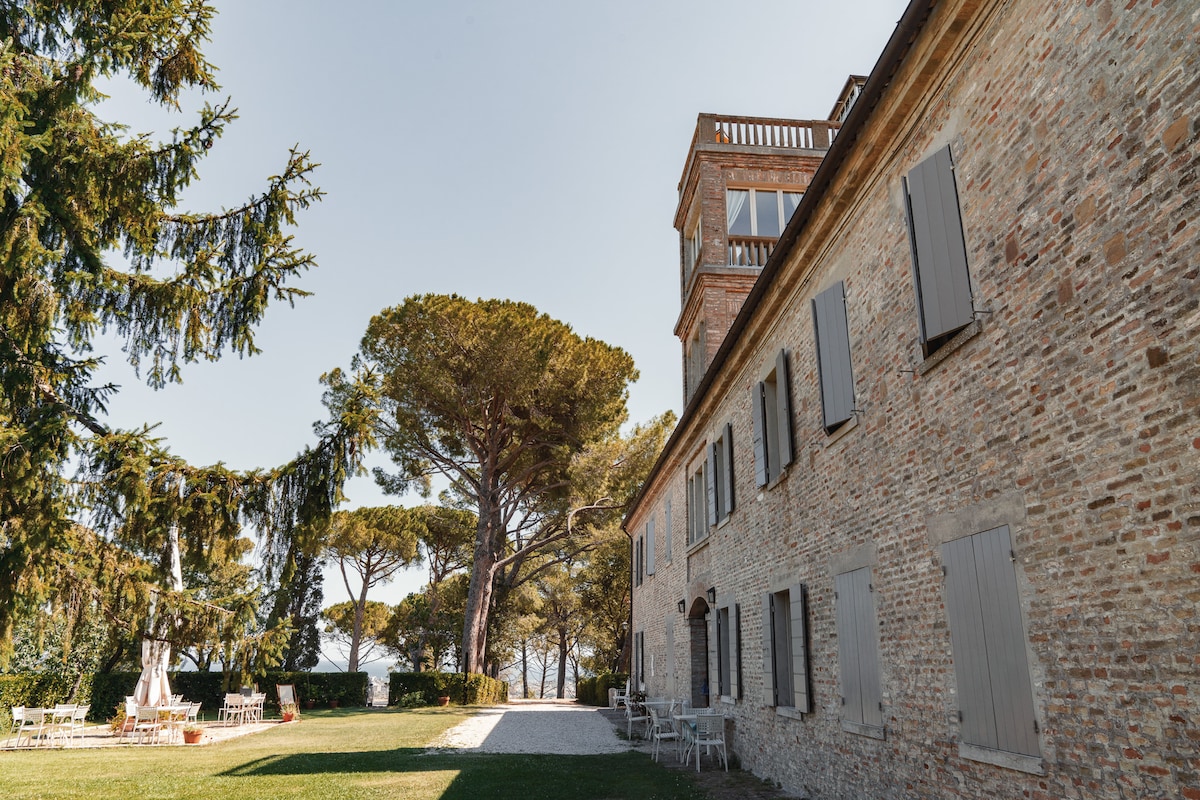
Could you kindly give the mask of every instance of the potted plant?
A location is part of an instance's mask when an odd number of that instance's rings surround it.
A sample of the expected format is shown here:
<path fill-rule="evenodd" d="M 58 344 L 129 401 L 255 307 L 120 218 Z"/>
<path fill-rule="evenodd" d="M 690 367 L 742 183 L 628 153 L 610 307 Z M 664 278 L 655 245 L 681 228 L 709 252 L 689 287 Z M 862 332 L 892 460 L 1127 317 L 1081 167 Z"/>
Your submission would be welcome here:
<path fill-rule="evenodd" d="M 198 724 L 188 724 L 183 729 L 183 738 L 185 744 L 200 744 L 203 740 L 203 730 Z"/>
<path fill-rule="evenodd" d="M 282 721 L 286 723 L 294 720 L 297 715 L 297 708 L 295 703 L 284 703 L 281 707 Z"/>
<path fill-rule="evenodd" d="M 339 706 L 339 701 L 336 699 L 330 699 L 329 702 L 329 707 L 332 709 L 337 709 Z"/>
<path fill-rule="evenodd" d="M 437 698 L 439 706 L 448 706 L 451 699 L 449 695 L 442 695 Z"/>

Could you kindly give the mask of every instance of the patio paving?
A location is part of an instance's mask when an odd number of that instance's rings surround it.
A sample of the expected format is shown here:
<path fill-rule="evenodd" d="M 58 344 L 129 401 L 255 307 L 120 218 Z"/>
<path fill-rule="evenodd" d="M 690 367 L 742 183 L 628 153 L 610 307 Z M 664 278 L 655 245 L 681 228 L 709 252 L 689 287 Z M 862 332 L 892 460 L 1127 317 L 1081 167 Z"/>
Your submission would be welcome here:
<path fill-rule="evenodd" d="M 184 744 L 181 737 L 168 743 L 164 738 L 157 744 L 138 744 L 137 738 L 129 735 L 121 737 L 115 736 L 106 724 L 88 725 L 76 734 L 66 749 L 87 748 L 141 747 L 200 747 L 267 731 L 282 725 L 297 724 L 294 722 L 284 723 L 280 720 L 265 720 L 257 723 L 245 723 L 237 725 L 222 725 L 215 722 L 203 722 L 199 723 L 205 734 L 202 742 L 195 744 Z M 23 741 L 20 749 L 14 746 L 16 736 L 10 736 L 0 740 L 0 750 L 16 750 L 47 749 L 46 747 L 32 748 Z M 63 749 L 63 745 L 56 743 L 52 749 Z"/>

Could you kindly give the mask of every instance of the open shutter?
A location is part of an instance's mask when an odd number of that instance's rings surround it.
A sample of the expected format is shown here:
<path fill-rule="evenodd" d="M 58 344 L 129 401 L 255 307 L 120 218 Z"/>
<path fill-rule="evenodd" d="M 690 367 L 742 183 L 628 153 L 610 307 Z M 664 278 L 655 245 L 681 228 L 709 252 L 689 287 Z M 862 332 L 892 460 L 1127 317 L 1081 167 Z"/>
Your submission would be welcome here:
<path fill-rule="evenodd" d="M 764 686 L 763 702 L 769 706 L 777 705 L 774 685 L 773 608 L 774 596 L 770 593 L 765 593 L 762 599 L 763 682 Z"/>
<path fill-rule="evenodd" d="M 707 451 L 707 461 L 705 470 L 707 507 L 707 525 L 712 526 L 717 525 L 717 511 L 716 482 L 715 467 L 717 459 L 717 449 L 715 444 L 709 444 Z"/>
<path fill-rule="evenodd" d="M 871 573 L 868 567 L 856 571 L 856 597 L 855 612 L 857 616 L 856 630 L 858 638 L 858 647 L 863 723 L 870 726 L 882 727 L 880 667 L 878 649 L 878 635 L 871 586 Z"/>
<path fill-rule="evenodd" d="M 733 463 L 732 430 L 732 425 L 728 422 L 725 427 L 721 442 L 723 453 L 724 470 L 723 475 L 723 492 L 725 503 L 723 510 L 727 517 L 735 509 Z"/>
<path fill-rule="evenodd" d="M 672 510 L 671 501 L 668 497 L 664 504 L 664 538 L 665 560 L 666 564 L 671 564 L 673 559 L 672 548 L 672 540 L 673 536 L 672 527 Z"/>
<path fill-rule="evenodd" d="M 942 545 L 942 560 L 945 568 L 946 607 L 949 620 L 961 719 L 961 735 L 964 742 L 998 750 L 995 734 L 995 714 L 987 663 L 987 649 L 977 573 L 971 536 L 948 542 Z"/>
<path fill-rule="evenodd" d="M 675 659 L 674 636 L 674 617 L 669 614 L 664 618 L 667 696 L 672 697 L 676 696 Z"/>
<path fill-rule="evenodd" d="M 654 519 L 652 518 L 647 521 L 646 528 L 646 571 L 647 575 L 651 575 L 655 574 L 655 530 Z"/>
<path fill-rule="evenodd" d="M 729 612 L 729 621 L 730 629 L 729 634 L 730 666 L 730 696 L 737 700 L 741 700 L 741 658 L 740 635 L 740 605 L 735 603 L 731 605 Z"/>
<path fill-rule="evenodd" d="M 752 410 L 753 436 L 752 440 L 755 466 L 755 478 L 757 486 L 765 486 L 768 482 L 767 443 L 764 420 L 765 416 L 764 404 L 765 400 L 765 384 L 758 381 L 753 389 L 751 406 Z"/>
<path fill-rule="evenodd" d="M 790 384 L 788 372 L 788 361 L 786 351 L 780 349 L 776 359 L 776 394 L 778 429 L 776 433 L 776 443 L 779 449 L 779 457 L 778 462 L 781 470 L 793 461 L 791 412 L 790 407 Z"/>
<path fill-rule="evenodd" d="M 805 585 L 798 583 L 789 587 L 789 614 L 792 661 L 791 667 L 794 705 L 797 711 L 808 714 L 811 710 L 811 703 L 808 688 L 808 655 L 807 646 Z"/>
<path fill-rule="evenodd" d="M 853 415 L 854 399 L 846 308 L 843 282 L 839 281 L 813 299 L 812 306 L 823 414 L 823 423 L 826 431 L 830 432 Z"/>
<path fill-rule="evenodd" d="M 963 230 L 949 146 L 944 147 L 919 164 L 909 173 L 904 182 L 908 198 L 909 228 L 915 262 L 914 274 L 923 343 L 964 327 L 973 320 L 973 312 Z"/>

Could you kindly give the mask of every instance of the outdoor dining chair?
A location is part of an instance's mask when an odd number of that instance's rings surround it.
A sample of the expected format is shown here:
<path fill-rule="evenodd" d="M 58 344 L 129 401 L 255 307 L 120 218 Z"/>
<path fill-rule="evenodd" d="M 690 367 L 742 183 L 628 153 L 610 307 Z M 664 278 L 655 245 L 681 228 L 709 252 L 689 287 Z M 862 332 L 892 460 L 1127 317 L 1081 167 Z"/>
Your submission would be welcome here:
<path fill-rule="evenodd" d="M 631 741 L 634 723 L 642 723 L 648 725 L 650 718 L 646 711 L 644 706 L 633 701 L 627 700 L 625 706 L 627 725 L 627 736 Z"/>
<path fill-rule="evenodd" d="M 631 682 L 627 680 L 623 690 L 618 689 L 615 695 L 614 702 L 614 707 L 618 707 L 627 706 L 629 695 Z"/>
<path fill-rule="evenodd" d="M 726 772 L 728 771 L 728 760 L 724 736 L 725 718 L 723 714 L 716 713 L 696 714 L 695 721 L 695 731 L 689 746 L 694 748 L 696 752 L 697 773 L 700 771 L 700 747 L 707 749 L 716 748 Z"/>
<path fill-rule="evenodd" d="M 651 735 L 654 741 L 653 760 L 658 761 L 660 745 L 662 741 L 675 741 L 677 752 L 681 735 L 675 728 L 669 716 L 665 719 L 660 717 L 655 708 L 649 706 L 648 711 L 650 717 Z"/>
<path fill-rule="evenodd" d="M 139 744 L 149 741 L 152 745 L 159 743 L 162 726 L 158 706 L 141 706 L 137 707 L 133 732 L 137 735 Z"/>
<path fill-rule="evenodd" d="M 233 724 L 235 719 L 239 724 L 245 721 L 246 703 L 246 697 L 239 693 L 227 693 L 225 696 L 225 702 L 222 708 L 218 712 L 218 722 L 223 720 L 227 726 Z"/>
<path fill-rule="evenodd" d="M 77 705 L 72 712 L 71 723 L 69 734 L 69 743 L 73 744 L 75 740 L 76 736 L 82 736 L 86 723 L 86 718 L 90 708 L 90 704 L 86 705 Z"/>
<path fill-rule="evenodd" d="M 14 708 L 14 728 L 17 733 L 16 746 L 20 746 L 21 738 L 24 737 L 30 745 L 35 746 L 41 742 L 45 731 L 46 717 L 49 710 L 39 707 L 24 707 L 22 710 L 20 726 L 16 725 L 16 713 Z"/>

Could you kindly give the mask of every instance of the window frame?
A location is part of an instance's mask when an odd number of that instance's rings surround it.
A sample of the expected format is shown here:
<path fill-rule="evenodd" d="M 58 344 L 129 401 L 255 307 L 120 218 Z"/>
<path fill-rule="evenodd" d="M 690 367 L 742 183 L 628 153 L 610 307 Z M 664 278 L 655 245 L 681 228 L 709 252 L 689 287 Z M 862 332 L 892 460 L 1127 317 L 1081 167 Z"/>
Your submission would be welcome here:
<path fill-rule="evenodd" d="M 794 583 L 783 589 L 766 593 L 763 597 L 764 702 L 781 713 L 807 714 L 812 712 L 812 693 L 808 683 L 810 674 L 807 615 L 807 587 L 802 583 Z"/>
<path fill-rule="evenodd" d="M 726 223 L 725 232 L 727 237 L 779 238 L 802 201 L 805 192 L 781 187 L 737 186 L 726 187 L 725 207 L 726 211 Z M 747 192 L 747 198 L 743 208 L 749 207 L 750 232 L 736 233 L 732 232 L 732 224 L 738 220 L 729 220 L 728 212 L 730 192 Z M 778 232 L 770 234 L 759 234 L 758 193 L 773 193 L 775 197 L 776 220 L 778 224 Z M 797 199 L 790 215 L 785 212 L 785 195 L 798 195 Z"/>
<path fill-rule="evenodd" d="M 740 629 L 740 606 L 730 598 L 718 603 L 714 610 L 715 638 L 717 662 L 717 695 L 724 702 L 738 702 L 742 697 L 742 684 L 741 668 L 742 661 Z"/>
<path fill-rule="evenodd" d="M 734 486 L 732 437 L 732 424 L 727 422 L 721 429 L 721 434 L 711 441 L 707 447 L 708 470 L 706 478 L 706 488 L 708 492 L 708 521 L 710 526 L 723 524 L 731 515 L 736 505 Z"/>
<path fill-rule="evenodd" d="M 688 546 L 694 545 L 706 539 L 709 533 L 709 516 L 707 482 L 707 459 L 701 458 L 688 477 L 687 487 L 688 513 Z"/>

